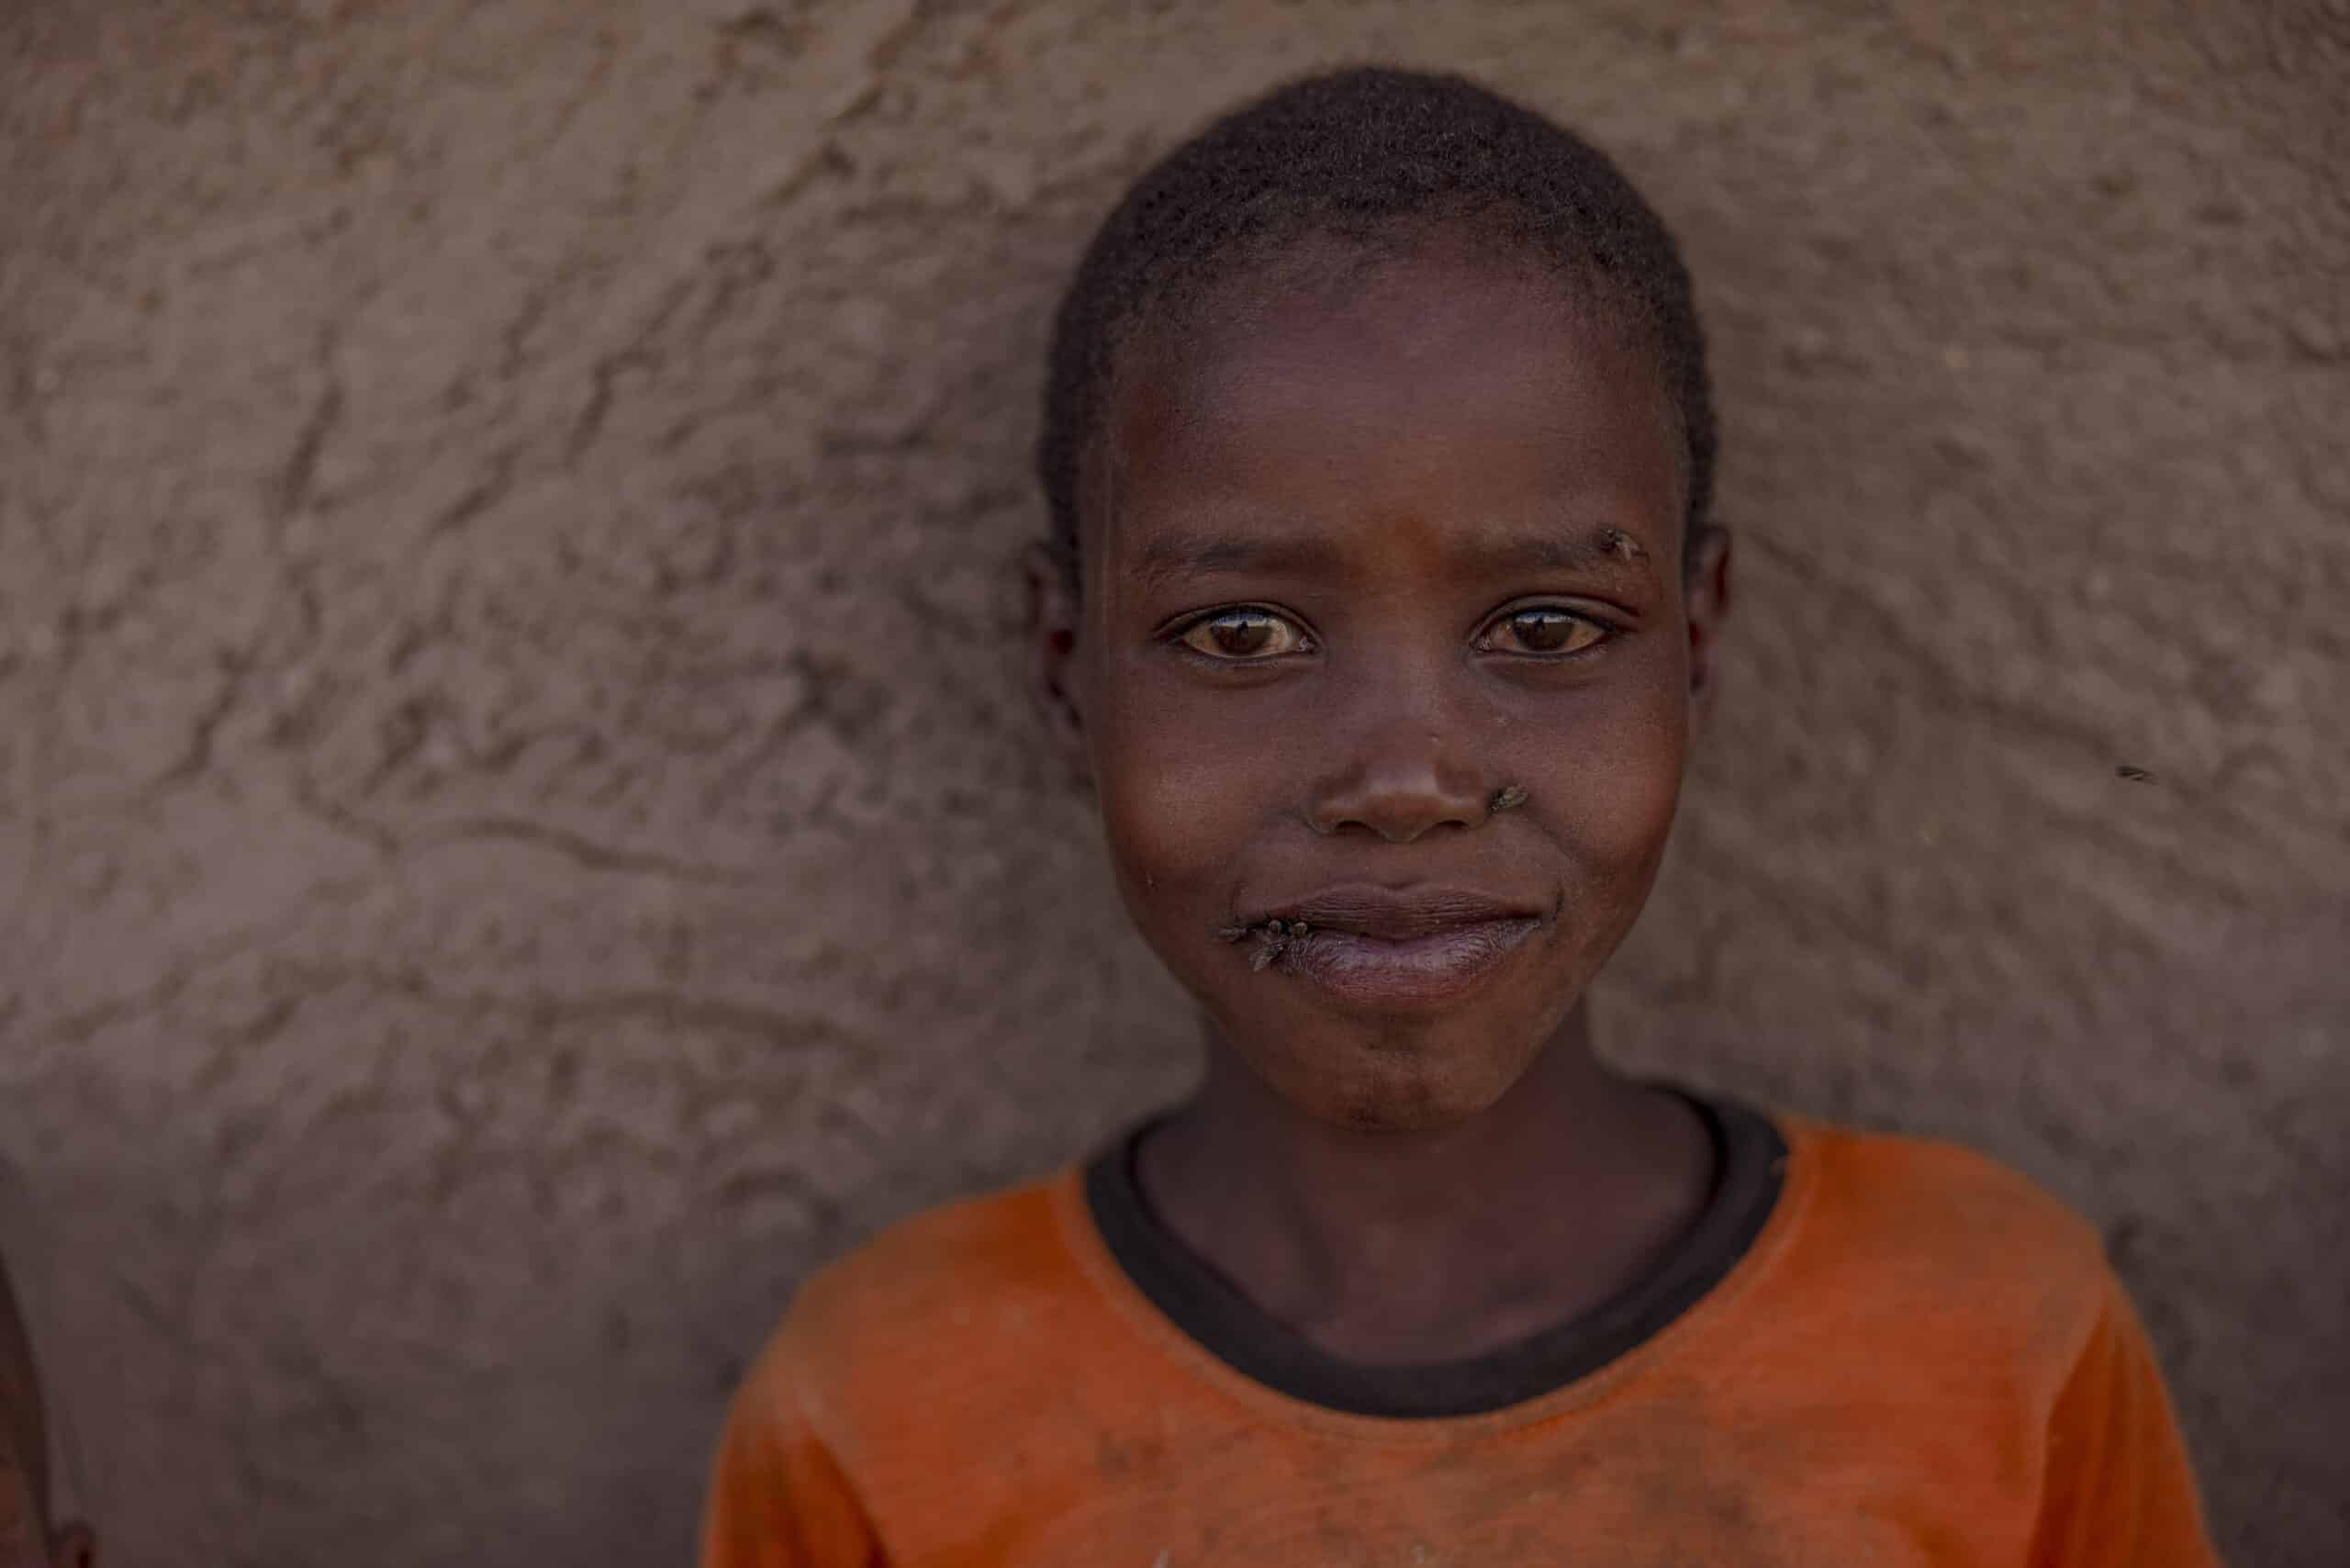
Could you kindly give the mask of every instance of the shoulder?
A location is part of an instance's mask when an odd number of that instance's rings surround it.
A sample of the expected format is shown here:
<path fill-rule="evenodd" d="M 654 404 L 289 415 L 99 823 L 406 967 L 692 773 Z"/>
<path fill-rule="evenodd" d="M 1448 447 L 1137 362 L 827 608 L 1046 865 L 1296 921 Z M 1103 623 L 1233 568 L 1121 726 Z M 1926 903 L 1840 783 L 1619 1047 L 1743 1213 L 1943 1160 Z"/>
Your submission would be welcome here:
<path fill-rule="evenodd" d="M 744 1396 L 756 1402 L 789 1398 L 820 1426 L 825 1410 L 844 1410 L 888 1390 L 957 1384 L 1022 1351 L 1023 1342 L 1049 1332 L 1048 1318 L 1076 1282 L 1056 1202 L 1062 1176 L 946 1204 L 904 1218 L 815 1272 L 803 1282 L 745 1384 Z"/>
<path fill-rule="evenodd" d="M 2046 1269 L 2099 1282 L 2105 1271 L 2100 1238 L 2085 1218 L 2027 1175 L 1984 1154 L 1952 1142 L 1797 1123 L 1790 1139 L 1811 1166 L 1811 1198 L 1816 1222 L 1863 1234 L 1896 1255 L 1952 1264 L 2008 1260 L 2016 1268 Z"/>
<path fill-rule="evenodd" d="M 952 1323 L 957 1303 L 1046 1288 L 1066 1271 L 1067 1247 L 1056 1206 L 1056 1191 L 1068 1178 L 1057 1177 L 941 1205 L 902 1219 L 812 1275 L 803 1286 L 785 1326 L 803 1335 L 829 1340 L 863 1330 L 875 1323 L 941 1317 Z"/>
<path fill-rule="evenodd" d="M 1881 1300 L 1924 1319 L 1964 1318 L 1981 1334 L 2025 1338 L 2058 1363 L 2076 1357 L 2110 1299 L 2112 1278 L 2099 1235 L 2082 1215 L 2023 1173 L 1978 1152 L 1947 1142 L 1794 1122 L 1788 1127 L 1791 1146 L 1807 1169 L 1802 1231 L 1807 1258 L 1863 1300 Z"/>

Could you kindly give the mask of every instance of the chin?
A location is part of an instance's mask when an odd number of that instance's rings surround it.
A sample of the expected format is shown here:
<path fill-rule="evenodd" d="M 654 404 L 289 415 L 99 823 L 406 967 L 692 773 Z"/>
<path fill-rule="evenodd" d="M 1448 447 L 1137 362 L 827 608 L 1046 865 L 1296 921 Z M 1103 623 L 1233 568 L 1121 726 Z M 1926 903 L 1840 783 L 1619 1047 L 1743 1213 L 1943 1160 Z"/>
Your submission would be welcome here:
<path fill-rule="evenodd" d="M 1326 1058 L 1269 1061 L 1248 1055 L 1249 1065 L 1287 1102 L 1315 1120 L 1361 1132 L 1427 1132 L 1460 1125 L 1493 1108 L 1521 1078 L 1539 1048 L 1506 1059 L 1457 1054 L 1421 1045 L 1374 1045 L 1351 1047 L 1352 1061 L 1335 1072 Z"/>

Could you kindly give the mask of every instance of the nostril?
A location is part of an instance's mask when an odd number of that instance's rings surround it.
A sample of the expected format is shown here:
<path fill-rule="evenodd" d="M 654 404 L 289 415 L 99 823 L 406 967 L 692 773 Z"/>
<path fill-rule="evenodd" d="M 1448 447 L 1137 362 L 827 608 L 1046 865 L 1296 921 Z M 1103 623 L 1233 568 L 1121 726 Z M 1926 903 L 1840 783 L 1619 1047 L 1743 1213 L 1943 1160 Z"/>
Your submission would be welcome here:
<path fill-rule="evenodd" d="M 1317 782 L 1303 813 L 1318 836 L 1328 837 L 1354 829 L 1390 844 L 1406 844 L 1448 826 L 1466 829 L 1483 823 L 1494 808 L 1489 772 L 1446 757 L 1441 745 L 1427 751 L 1405 745 L 1352 767 L 1343 775 Z"/>

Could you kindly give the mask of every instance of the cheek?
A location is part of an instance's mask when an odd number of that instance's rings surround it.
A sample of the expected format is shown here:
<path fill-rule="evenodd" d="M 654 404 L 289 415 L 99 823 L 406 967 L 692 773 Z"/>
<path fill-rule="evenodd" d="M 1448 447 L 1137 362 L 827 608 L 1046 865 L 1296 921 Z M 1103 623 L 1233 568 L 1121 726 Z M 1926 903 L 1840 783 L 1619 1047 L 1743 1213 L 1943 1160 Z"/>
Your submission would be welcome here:
<path fill-rule="evenodd" d="M 1553 805 L 1544 815 L 1599 886 L 1641 898 L 1661 862 L 1676 811 L 1687 745 L 1687 705 L 1671 687 L 1651 686 L 1624 700 L 1580 716 L 1574 726 L 1546 737 L 1529 764 L 1539 772 L 1526 787 L 1549 793 Z"/>
<path fill-rule="evenodd" d="M 1237 753 L 1233 737 L 1194 735 L 1180 705 L 1161 705 L 1153 711 L 1118 712 L 1095 728 L 1094 776 L 1111 857 L 1136 917 L 1146 928 L 1193 898 L 1219 893 L 1259 811 L 1244 750 Z"/>

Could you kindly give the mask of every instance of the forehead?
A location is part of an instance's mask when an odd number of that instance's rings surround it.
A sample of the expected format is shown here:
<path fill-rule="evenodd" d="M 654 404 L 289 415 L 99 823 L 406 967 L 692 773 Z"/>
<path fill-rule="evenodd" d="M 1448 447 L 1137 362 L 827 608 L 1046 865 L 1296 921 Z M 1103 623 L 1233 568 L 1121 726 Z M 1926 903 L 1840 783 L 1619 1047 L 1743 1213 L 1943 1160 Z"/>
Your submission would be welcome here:
<path fill-rule="evenodd" d="M 1529 509 L 1561 509 L 1669 534 L 1679 519 L 1680 444 L 1654 358 L 1580 291 L 1521 252 L 1441 232 L 1393 253 L 1309 253 L 1237 275 L 1138 335 L 1119 358 L 1086 512 L 1108 521 L 1111 550 L 1175 516 L 1229 510 L 1299 518 L 1395 508 L 1423 521 L 1514 521 Z"/>

